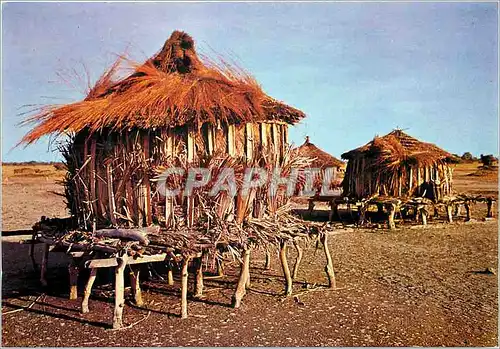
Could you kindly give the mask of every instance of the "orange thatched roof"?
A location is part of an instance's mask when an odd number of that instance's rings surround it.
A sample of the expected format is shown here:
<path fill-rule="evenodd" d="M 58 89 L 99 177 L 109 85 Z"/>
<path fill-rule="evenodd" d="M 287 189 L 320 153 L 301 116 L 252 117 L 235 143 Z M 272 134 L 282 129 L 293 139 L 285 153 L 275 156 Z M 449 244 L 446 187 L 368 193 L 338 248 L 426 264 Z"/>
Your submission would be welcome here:
<path fill-rule="evenodd" d="M 306 138 L 305 142 L 301 146 L 297 148 L 297 152 L 299 156 L 311 158 L 316 159 L 310 164 L 311 168 L 339 167 L 343 167 L 345 163 L 340 160 L 320 149 L 309 141 L 309 137 Z"/>
<path fill-rule="evenodd" d="M 383 167 L 394 167 L 398 166 L 402 163 L 409 163 L 418 164 L 426 166 L 439 162 L 445 163 L 456 162 L 456 158 L 453 155 L 431 143 L 426 143 L 408 135 L 400 130 L 395 130 L 382 137 L 376 137 L 370 142 L 360 147 L 345 153 L 341 155 L 342 158 L 349 160 L 354 158 L 359 155 L 364 155 L 373 159 L 375 163 Z"/>
<path fill-rule="evenodd" d="M 223 122 L 234 123 L 270 120 L 278 120 L 293 124 L 297 122 L 305 116 L 302 112 L 270 97 L 264 93 L 254 78 L 240 69 L 230 66 L 223 61 L 215 63 L 206 59 L 202 61 L 196 53 L 193 39 L 186 33 L 174 31 L 159 53 L 142 64 L 133 64 L 134 72 L 127 77 L 120 79 L 115 78 L 120 62 L 116 63 L 101 76 L 84 100 L 71 104 L 45 107 L 25 122 L 34 122 L 38 125 L 23 138 L 22 142 L 30 143 L 49 133 L 77 132 L 87 128 L 92 132 L 107 128 L 118 130 L 136 127 L 140 128 L 171 127 L 192 123 L 200 127 L 205 122 L 215 123 L 219 120 Z"/>

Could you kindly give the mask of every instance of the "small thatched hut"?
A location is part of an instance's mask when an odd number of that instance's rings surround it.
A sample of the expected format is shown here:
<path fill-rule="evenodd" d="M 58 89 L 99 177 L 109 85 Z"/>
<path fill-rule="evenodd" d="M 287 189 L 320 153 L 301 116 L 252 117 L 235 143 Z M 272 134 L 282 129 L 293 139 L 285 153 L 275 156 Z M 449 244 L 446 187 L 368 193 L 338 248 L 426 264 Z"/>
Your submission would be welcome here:
<path fill-rule="evenodd" d="M 297 152 L 299 156 L 307 157 L 315 159 L 310 164 L 310 168 L 319 168 L 323 169 L 328 167 L 333 168 L 340 172 L 344 171 L 345 163 L 319 148 L 314 144 L 310 142 L 309 136 L 306 136 L 305 142 L 297 148 Z"/>
<path fill-rule="evenodd" d="M 224 154 L 250 161 L 258 151 L 268 150 L 275 154 L 283 154 L 287 143 L 287 128 L 305 117 L 303 113 L 266 95 L 251 76 L 224 63 L 216 63 L 200 59 L 196 53 L 193 39 L 186 33 L 175 31 L 157 54 L 143 64 L 136 64 L 131 75 L 124 78 L 115 78 L 118 65 L 113 65 L 99 80 L 84 100 L 70 104 L 45 108 L 29 120 L 39 124 L 23 138 L 23 142 L 30 143 L 47 134 L 71 134 L 71 140 L 63 151 L 68 167 L 68 177 L 66 183 L 66 196 L 71 213 L 82 223 L 92 222 L 98 226 L 127 224 L 133 226 L 149 225 L 154 222 L 170 222 L 176 205 L 186 208 L 186 199 L 181 198 L 168 209 L 168 204 L 154 190 L 155 167 L 168 166 L 168 159 L 174 157 L 181 158 L 185 164 L 194 163 L 211 154 Z"/>
<path fill-rule="evenodd" d="M 375 137 L 372 141 L 361 147 L 342 154 L 342 158 L 348 160 L 343 186 L 345 196 L 361 199 L 376 195 L 399 197 L 423 196 L 436 201 L 452 192 L 452 175 L 453 169 L 450 165 L 456 162 L 456 158 L 451 154 L 439 148 L 433 144 L 421 142 L 400 130 L 395 130 L 382 137 Z"/>
<path fill-rule="evenodd" d="M 330 185 L 332 187 L 339 187 L 342 180 L 341 175 L 343 174 L 345 167 L 345 163 L 319 148 L 314 144 L 310 142 L 309 136 L 306 136 L 305 142 L 300 146 L 296 149 L 297 155 L 305 158 L 314 159 L 310 162 L 309 167 L 312 168 L 320 169 L 321 171 L 320 175 L 316 184 L 320 189 L 322 180 L 325 173 L 325 168 L 331 168 L 335 170 L 335 177 L 331 178 Z"/>

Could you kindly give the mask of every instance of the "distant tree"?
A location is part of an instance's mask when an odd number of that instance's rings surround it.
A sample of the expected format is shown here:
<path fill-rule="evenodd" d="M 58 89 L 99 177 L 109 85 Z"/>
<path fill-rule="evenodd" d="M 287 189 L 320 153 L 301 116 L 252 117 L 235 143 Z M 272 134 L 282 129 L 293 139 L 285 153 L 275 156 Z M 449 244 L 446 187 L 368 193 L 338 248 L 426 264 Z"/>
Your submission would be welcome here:
<path fill-rule="evenodd" d="M 473 161 L 474 159 L 471 153 L 470 152 L 466 152 L 462 155 L 461 159 L 465 161 Z"/>

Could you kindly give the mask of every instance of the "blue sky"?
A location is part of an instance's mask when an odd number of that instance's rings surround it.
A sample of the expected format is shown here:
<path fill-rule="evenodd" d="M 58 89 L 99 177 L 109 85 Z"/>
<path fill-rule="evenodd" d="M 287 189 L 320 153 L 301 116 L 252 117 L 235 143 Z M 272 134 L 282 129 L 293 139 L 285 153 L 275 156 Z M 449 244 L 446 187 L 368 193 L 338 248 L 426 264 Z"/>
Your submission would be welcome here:
<path fill-rule="evenodd" d="M 31 109 L 25 106 L 71 102 L 82 98 L 86 83 L 71 78 L 74 88 L 63 82 L 57 73 L 69 77 L 73 68 L 81 75 L 85 64 L 94 81 L 116 56 L 126 50 L 131 57 L 141 61 L 154 54 L 175 29 L 184 30 L 194 37 L 199 51 L 209 54 L 218 53 L 233 59 L 254 75 L 268 94 L 300 109 L 308 115 L 304 122 L 290 129 L 290 139 L 299 145 L 307 134 L 314 143 L 337 157 L 341 154 L 397 127 L 422 140 L 432 142 L 453 153 L 498 153 L 498 12 L 496 3 L 153 3 L 62 3 L 4 3 L 2 7 L 3 24 L 2 43 L 3 54 L 2 150 L 3 161 L 59 160 L 57 152 L 51 152 L 48 138 L 28 147 L 12 148 L 28 130 L 16 124 L 24 118 L 18 114 Z"/>

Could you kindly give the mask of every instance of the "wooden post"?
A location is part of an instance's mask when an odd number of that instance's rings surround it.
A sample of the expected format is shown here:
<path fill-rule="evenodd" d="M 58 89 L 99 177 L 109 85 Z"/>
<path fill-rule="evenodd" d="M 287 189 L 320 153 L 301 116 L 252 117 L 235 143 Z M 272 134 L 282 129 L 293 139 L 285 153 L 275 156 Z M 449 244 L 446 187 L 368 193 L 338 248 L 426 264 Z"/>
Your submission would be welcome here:
<path fill-rule="evenodd" d="M 419 167 L 416 168 L 417 174 L 417 196 L 420 196 L 421 194 L 420 190 L 421 180 L 421 172 Z"/>
<path fill-rule="evenodd" d="M 314 205 L 314 201 L 311 197 L 311 199 L 309 199 L 308 206 L 308 212 L 309 216 L 311 216 L 313 212 L 315 204 Z"/>
<path fill-rule="evenodd" d="M 395 225 L 394 218 L 396 210 L 396 205 L 392 203 L 386 205 L 386 208 L 388 212 L 388 228 L 392 230 L 396 228 Z"/>
<path fill-rule="evenodd" d="M 271 254 L 269 250 L 266 250 L 265 255 L 265 262 L 264 269 L 266 270 L 270 270 L 271 268 Z"/>
<path fill-rule="evenodd" d="M 262 149 L 266 149 L 267 148 L 268 140 L 268 126 L 266 123 L 261 123 L 260 125 L 260 129 L 261 135 L 260 137 Z"/>
<path fill-rule="evenodd" d="M 410 196 L 414 193 L 412 193 L 413 181 L 413 169 L 410 165 L 409 170 L 409 184 L 408 193 Z"/>
<path fill-rule="evenodd" d="M 247 273 L 245 285 L 246 289 L 249 289 L 251 286 L 251 280 L 250 269 L 250 265 L 247 269 Z"/>
<path fill-rule="evenodd" d="M 362 202 L 360 207 L 359 208 L 359 214 L 358 223 L 359 225 L 363 225 L 365 222 L 366 217 L 366 213 L 368 206 L 367 204 Z"/>
<path fill-rule="evenodd" d="M 454 215 L 456 217 L 457 217 L 461 215 L 461 206 L 458 202 L 455 206 Z"/>
<path fill-rule="evenodd" d="M 167 279 L 168 285 L 174 285 L 174 283 L 173 272 L 172 267 L 169 262 L 169 264 L 167 272 Z"/>
<path fill-rule="evenodd" d="M 123 320 L 122 320 L 124 304 L 124 271 L 127 264 L 128 256 L 126 253 L 121 258 L 117 258 L 118 266 L 115 267 L 115 304 L 113 322 L 113 329 L 118 329 L 123 327 Z"/>
<path fill-rule="evenodd" d="M 239 279 L 235 293 L 232 299 L 232 303 L 234 308 L 239 308 L 241 304 L 242 299 L 246 293 L 246 278 L 248 277 L 248 273 L 250 257 L 250 249 L 245 249 L 243 253 L 243 261 L 241 267 Z"/>
<path fill-rule="evenodd" d="M 47 286 L 46 274 L 47 270 L 49 254 L 49 244 L 44 243 L 43 246 L 42 259 L 41 263 L 40 276 L 40 281 L 43 287 Z"/>
<path fill-rule="evenodd" d="M 188 289 L 188 265 L 191 258 L 192 257 L 188 256 L 183 258 L 181 280 L 181 318 L 184 319 L 188 317 L 187 299 Z"/>
<path fill-rule="evenodd" d="M 92 287 L 96 278 L 97 272 L 97 268 L 91 268 L 90 271 L 90 275 L 85 287 L 83 300 L 82 302 L 81 309 L 82 313 L 88 313 L 89 309 L 88 304 L 91 293 Z"/>
<path fill-rule="evenodd" d="M 70 288 L 69 297 L 70 300 L 76 300 L 78 296 L 77 293 L 77 284 L 79 272 L 79 270 L 78 266 L 75 261 L 72 261 L 68 267 Z"/>
<path fill-rule="evenodd" d="M 293 244 L 297 252 L 297 256 L 293 269 L 292 275 L 292 279 L 295 279 L 297 276 L 299 268 L 299 266 L 303 256 L 303 250 L 300 245 L 298 241 L 295 240 L 294 239 Z"/>
<path fill-rule="evenodd" d="M 417 210 L 419 213 L 421 217 L 422 221 L 422 225 L 427 225 L 427 212 L 424 206 L 418 206 Z"/>
<path fill-rule="evenodd" d="M 91 144 L 90 163 L 90 196 L 91 204 L 93 208 L 92 210 L 94 215 L 91 219 L 95 222 L 99 214 L 98 209 L 97 201 L 98 199 L 96 193 L 96 140 L 94 136 L 92 136 Z"/>
<path fill-rule="evenodd" d="M 228 131 L 227 138 L 227 143 L 228 149 L 227 147 L 228 155 L 233 156 L 235 155 L 235 127 L 233 124 L 229 124 L 227 130 Z"/>
<path fill-rule="evenodd" d="M 464 203 L 464 207 L 466 212 L 466 217 L 465 221 L 470 221 L 471 219 L 470 204 L 468 203 Z"/>
<path fill-rule="evenodd" d="M 451 223 L 453 222 L 452 213 L 453 206 L 451 204 L 447 204 L 446 207 L 448 222 Z"/>
<path fill-rule="evenodd" d="M 281 240 L 283 241 L 280 241 L 280 260 L 284 275 L 286 284 L 285 285 L 285 295 L 288 296 L 292 294 L 292 287 L 293 283 L 288 264 L 287 259 L 287 246 L 286 241 Z"/>
<path fill-rule="evenodd" d="M 108 198 L 109 206 L 110 218 L 112 223 L 116 228 L 117 224 L 116 215 L 115 216 L 116 208 L 114 194 L 113 181 L 112 168 L 110 163 L 109 162 L 106 166 L 107 184 Z"/>
<path fill-rule="evenodd" d="M 202 297 L 203 295 L 203 286 L 204 288 L 203 279 L 203 262 L 202 257 L 200 257 L 196 259 L 196 268 L 195 289 L 195 297 Z"/>
<path fill-rule="evenodd" d="M 189 227 L 193 226 L 194 222 L 194 209 L 195 211 L 194 203 L 194 196 L 191 195 L 186 198 L 187 203 L 186 207 L 187 215 L 187 226 Z"/>
<path fill-rule="evenodd" d="M 328 234 L 327 233 L 323 233 L 321 237 L 321 242 L 323 246 L 324 251 L 327 263 L 326 262 L 325 270 L 328 280 L 328 284 L 329 288 L 335 289 L 336 287 L 336 282 L 331 255 L 329 250 L 327 238 Z"/>
<path fill-rule="evenodd" d="M 248 160 L 252 159 L 253 155 L 253 124 L 251 123 L 246 123 L 245 126 L 245 147 L 247 160 Z"/>
<path fill-rule="evenodd" d="M 195 156 L 195 141 L 193 133 L 192 127 L 188 126 L 187 137 L 187 160 L 188 162 L 192 162 L 194 160 Z"/>
<path fill-rule="evenodd" d="M 490 196 L 488 199 L 487 197 L 487 213 L 486 217 L 488 218 L 492 218 L 493 217 L 492 208 L 493 204 L 493 200 Z"/>
<path fill-rule="evenodd" d="M 213 126 L 209 124 L 207 124 L 207 146 L 208 154 L 211 155 L 213 154 L 214 148 L 214 133 Z"/>
<path fill-rule="evenodd" d="M 134 299 L 135 304 L 138 306 L 142 306 L 143 304 L 142 293 L 140 287 L 140 266 L 138 265 L 129 265 L 130 269 L 130 271 L 129 275 L 131 288 Z"/>

